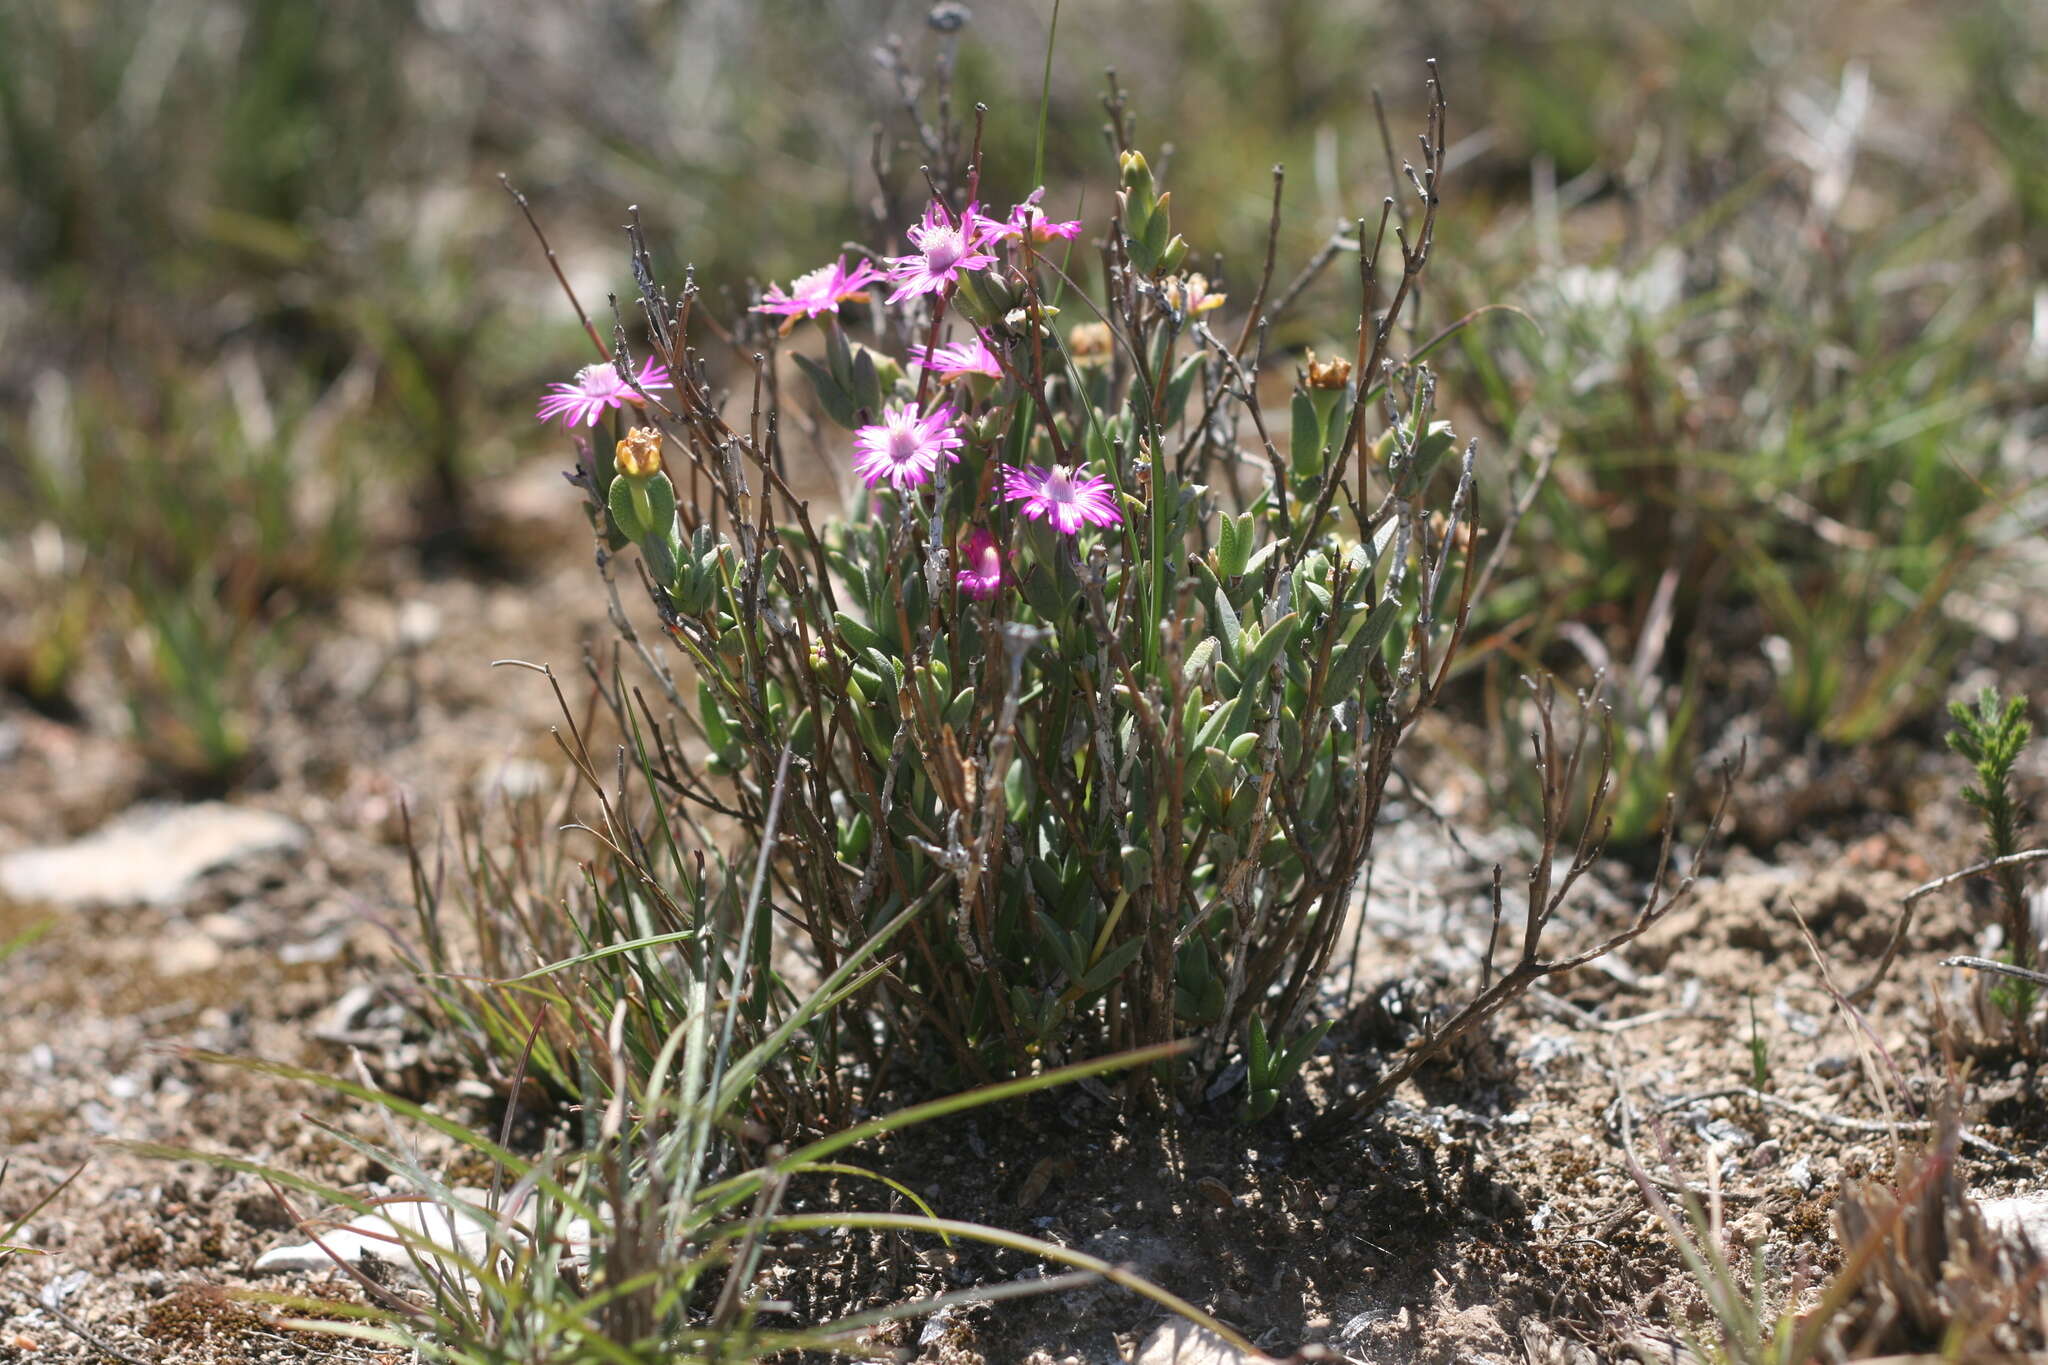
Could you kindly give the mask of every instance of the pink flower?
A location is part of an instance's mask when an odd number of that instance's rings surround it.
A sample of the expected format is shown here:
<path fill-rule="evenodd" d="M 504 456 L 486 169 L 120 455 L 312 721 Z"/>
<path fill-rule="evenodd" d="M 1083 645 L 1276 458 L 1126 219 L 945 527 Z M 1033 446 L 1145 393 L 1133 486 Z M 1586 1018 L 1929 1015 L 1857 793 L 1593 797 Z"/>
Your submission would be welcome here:
<path fill-rule="evenodd" d="M 787 293 L 772 284 L 752 311 L 786 316 L 782 331 L 787 332 L 800 320 L 835 312 L 844 301 L 865 301 L 864 286 L 884 278 L 870 262 L 863 260 L 849 273 L 842 254 L 834 263 L 820 267 L 794 279 Z"/>
<path fill-rule="evenodd" d="M 976 334 L 966 342 L 930 348 L 914 345 L 907 348 L 910 362 L 920 368 L 936 370 L 941 379 L 949 382 L 970 374 L 1000 378 L 1003 372 L 998 360 L 987 347 L 980 335 Z"/>
<path fill-rule="evenodd" d="M 603 412 L 629 404 L 640 405 L 643 399 L 620 377 L 613 363 L 604 362 L 584 367 L 571 382 L 550 384 L 538 408 L 537 419 L 546 422 L 560 416 L 564 426 L 594 425 Z M 672 388 L 668 372 L 650 356 L 644 361 L 639 374 L 639 387 L 648 390 Z"/>
<path fill-rule="evenodd" d="M 1021 237 L 1028 234 L 1033 243 L 1044 243 L 1056 238 L 1071 239 L 1078 237 L 1083 227 L 1082 220 L 1055 221 L 1048 219 L 1039 204 L 1045 192 L 1044 187 L 1040 186 L 1013 208 L 1012 213 L 1001 229 L 1002 235 L 1009 237 Z"/>
<path fill-rule="evenodd" d="M 1021 511 L 1025 516 L 1049 520 L 1060 533 L 1076 535 L 1084 523 L 1104 527 L 1119 525 L 1123 518 L 1117 507 L 1115 489 L 1107 480 L 1058 465 L 1048 468 L 1035 466 L 1003 468 L 1003 496 L 1008 500 L 1022 503 Z"/>
<path fill-rule="evenodd" d="M 930 414 L 920 418 L 912 404 L 900 403 L 884 408 L 881 422 L 860 428 L 855 434 L 854 470 L 871 489 L 885 482 L 899 491 L 926 482 L 942 458 L 958 463 L 957 450 L 966 442 L 954 424 L 959 417 L 950 404 L 942 404 Z"/>
<path fill-rule="evenodd" d="M 1005 572 L 1003 556 L 993 536 L 985 528 L 975 527 L 961 543 L 959 549 L 960 566 L 956 576 L 957 587 L 963 594 L 978 600 L 985 600 L 995 595 L 1004 580 Z"/>
<path fill-rule="evenodd" d="M 970 205 L 957 224 L 941 202 L 930 202 L 919 224 L 909 229 L 907 234 L 917 253 L 890 259 L 887 279 L 898 286 L 886 300 L 892 305 L 912 297 L 939 292 L 956 282 L 960 271 L 983 269 L 996 264 L 996 257 L 980 249 L 1001 226 L 982 216 L 976 206 Z"/>

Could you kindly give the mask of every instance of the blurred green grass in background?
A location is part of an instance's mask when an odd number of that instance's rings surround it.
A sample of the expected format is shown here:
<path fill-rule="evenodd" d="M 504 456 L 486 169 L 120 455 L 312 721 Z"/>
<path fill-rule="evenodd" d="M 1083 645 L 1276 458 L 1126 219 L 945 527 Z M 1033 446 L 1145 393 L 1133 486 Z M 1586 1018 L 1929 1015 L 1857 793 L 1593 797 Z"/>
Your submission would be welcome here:
<path fill-rule="evenodd" d="M 1445 393 L 1493 459 L 1556 469 L 1518 538 L 1517 583 L 1474 660 L 1476 708 L 1500 745 L 1517 741 L 1512 672 L 1607 663 L 1622 743 L 1622 839 L 1654 833 L 1662 794 L 1695 770 L 1708 726 L 1750 709 L 1799 742 L 1869 743 L 1916 719 L 1966 652 L 1996 646 L 2002 551 L 2037 530 L 2047 343 L 2039 317 L 2048 211 L 2048 16 L 2021 0 L 1772 6 L 1752 1 L 1439 5 L 1070 0 L 1061 16 L 1048 148 L 1049 204 L 1103 222 L 1110 200 L 1101 69 L 1114 65 L 1197 252 L 1221 251 L 1226 285 L 1246 290 L 1263 254 L 1273 161 L 1287 164 L 1281 279 L 1348 220 L 1376 214 L 1389 179 L 1372 92 L 1381 89 L 1398 156 L 1416 120 L 1425 57 L 1442 64 L 1456 145 L 1424 333 L 1484 303 L 1505 302 L 1441 357 Z M 453 565 L 515 571 L 476 520 L 476 486 L 527 457 L 565 453 L 529 417 L 537 388 L 587 357 L 497 174 L 527 190 L 587 300 L 626 284 L 618 225 L 639 204 L 664 271 L 690 264 L 722 309 L 876 231 L 876 160 L 901 190 L 919 164 L 901 83 L 950 62 L 957 104 L 987 103 L 990 199 L 1026 192 L 1049 4 L 980 4 L 958 33 L 939 32 L 925 4 L 434 0 L 165 0 L 149 5 L 56 0 L 0 12 L 0 517 L 0 666 L 6 685 L 49 713 L 76 717 L 96 669 L 169 780 L 214 787 L 254 771 L 272 680 L 347 593 Z M 1350 257 L 1326 273 L 1268 352 L 1348 345 Z"/>

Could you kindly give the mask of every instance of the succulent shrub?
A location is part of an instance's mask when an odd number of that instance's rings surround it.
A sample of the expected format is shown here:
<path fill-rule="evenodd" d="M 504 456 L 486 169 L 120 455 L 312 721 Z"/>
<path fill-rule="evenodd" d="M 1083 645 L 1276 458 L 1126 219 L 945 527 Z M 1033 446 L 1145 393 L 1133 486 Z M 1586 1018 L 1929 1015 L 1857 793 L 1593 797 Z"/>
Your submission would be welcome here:
<path fill-rule="evenodd" d="M 1300 290 L 1274 291 L 1270 257 L 1235 328 L 1218 330 L 1224 294 L 1191 264 L 1171 203 L 1112 100 L 1120 189 L 1107 220 L 1056 219 L 1033 190 L 1001 218 L 985 210 L 978 157 L 953 175 L 927 171 L 931 196 L 897 252 L 854 253 L 762 294 L 743 319 L 716 322 L 693 279 L 663 287 L 636 223 L 631 235 L 639 317 L 590 336 L 600 360 L 548 394 L 540 415 L 590 435 L 577 472 L 608 584 L 632 545 L 671 653 L 614 613 L 692 739 L 663 747 L 663 799 L 688 820 L 717 822 L 730 867 L 762 866 L 774 908 L 759 933 L 785 925 L 825 971 L 919 898 L 929 898 L 865 999 L 892 1041 L 934 1040 L 960 1074 L 977 1078 L 1174 1038 L 1203 1039 L 1182 1080 L 1242 1056 L 1259 1071 L 1242 1110 L 1262 1115 L 1315 1045 L 1308 1017 L 1371 849 L 1399 746 L 1445 685 L 1473 601 L 1476 452 L 1435 415 L 1435 381 L 1406 322 L 1435 231 L 1445 107 L 1434 81 L 1423 166 L 1406 168 L 1414 200 L 1357 225 L 1359 329 L 1349 360 L 1305 359 L 1279 433 L 1256 394 L 1266 325 Z M 823 516 L 791 484 L 800 431 L 850 492 L 842 515 Z M 746 399 L 722 397 L 698 335 L 729 341 L 751 371 Z M 816 416 L 789 399 L 781 350 L 817 337 L 790 355 Z"/>

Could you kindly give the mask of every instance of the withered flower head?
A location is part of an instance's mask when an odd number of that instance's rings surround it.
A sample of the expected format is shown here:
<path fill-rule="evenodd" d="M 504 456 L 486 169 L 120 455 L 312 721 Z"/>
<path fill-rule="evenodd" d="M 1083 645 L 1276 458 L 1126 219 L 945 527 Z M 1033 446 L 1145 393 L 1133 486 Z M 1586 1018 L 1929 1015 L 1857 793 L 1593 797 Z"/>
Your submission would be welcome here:
<path fill-rule="evenodd" d="M 1307 384 L 1310 389 L 1325 390 L 1343 390 L 1348 384 L 1352 370 L 1352 362 L 1339 358 L 1319 362 L 1312 350 L 1307 353 Z"/>
<path fill-rule="evenodd" d="M 1178 314 L 1197 315 L 1221 307 L 1226 301 L 1227 295 L 1209 292 L 1209 283 L 1203 274 L 1196 272 L 1182 277 L 1168 278 L 1161 287 L 1167 302 Z"/>
<path fill-rule="evenodd" d="M 1075 326 L 1068 332 L 1068 345 L 1074 360 L 1080 363 L 1106 363 L 1113 352 L 1113 336 L 1108 324 L 1101 322 L 1085 322 Z"/>
<path fill-rule="evenodd" d="M 658 429 L 646 427 L 634 427 L 615 446 L 615 464 L 619 473 L 630 478 L 650 478 L 663 470 L 662 452 L 663 436 Z"/>

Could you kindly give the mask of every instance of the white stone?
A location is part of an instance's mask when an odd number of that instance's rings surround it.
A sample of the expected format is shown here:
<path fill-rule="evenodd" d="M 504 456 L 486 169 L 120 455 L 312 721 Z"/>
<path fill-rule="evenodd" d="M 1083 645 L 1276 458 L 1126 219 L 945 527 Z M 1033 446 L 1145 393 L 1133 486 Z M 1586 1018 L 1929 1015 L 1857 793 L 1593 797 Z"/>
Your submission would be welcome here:
<path fill-rule="evenodd" d="M 442 629 L 442 613 L 436 605 L 421 599 L 411 599 L 404 603 L 397 612 L 396 633 L 401 648 L 412 650 L 421 649 L 431 644 L 440 636 Z"/>
<path fill-rule="evenodd" d="M 1230 1345 L 1214 1334 L 1183 1319 L 1174 1318 L 1161 1323 L 1147 1338 L 1134 1359 L 1133 1365 L 1256 1365 L 1269 1359 L 1263 1355 L 1247 1354 Z"/>
<path fill-rule="evenodd" d="M 225 950 L 207 934 L 194 930 L 176 934 L 158 943 L 153 954 L 153 963 L 157 974 L 166 978 L 203 973 L 218 968 L 226 958 Z"/>
<path fill-rule="evenodd" d="M 333 1269 L 337 1258 L 359 1266 L 376 1259 L 417 1276 L 420 1263 L 444 1262 L 440 1270 L 459 1283 L 470 1279 L 462 1267 L 483 1257 L 494 1220 L 485 1208 L 490 1196 L 482 1189 L 459 1189 L 453 1192 L 463 1206 L 455 1207 L 427 1199 L 392 1200 L 331 1230 L 314 1227 L 320 1241 L 277 1247 L 262 1254 L 251 1267 L 255 1273 L 318 1272 Z M 590 1231 L 586 1221 L 572 1218 L 559 1225 L 557 1234 L 569 1258 L 587 1265 Z M 518 1245 L 518 1233 L 508 1231 L 508 1239 Z"/>
<path fill-rule="evenodd" d="M 1987 1225 L 1994 1233 L 2022 1233 L 2035 1248 L 2048 1248 L 2048 1192 L 2037 1191 L 2018 1195 L 1980 1201 L 1979 1209 Z"/>
<path fill-rule="evenodd" d="M 18 901 L 73 905 L 129 904 L 172 905 L 185 898 L 207 871 L 260 854 L 301 848 L 307 831 L 294 821 L 278 814 L 213 802 L 181 806 L 147 805 L 129 810 L 91 834 L 67 844 L 19 851 L 0 858 L 0 896 Z"/>

